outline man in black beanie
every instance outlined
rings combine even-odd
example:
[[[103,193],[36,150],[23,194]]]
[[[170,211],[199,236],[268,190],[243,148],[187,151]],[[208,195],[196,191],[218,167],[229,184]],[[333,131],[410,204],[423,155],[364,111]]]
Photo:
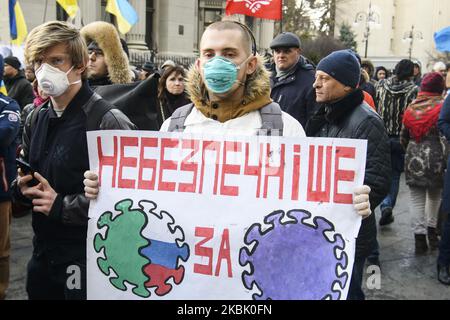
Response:
[[[404,169],[404,151],[399,138],[402,126],[403,114],[408,105],[415,99],[418,93],[418,88],[414,82],[414,63],[407,59],[403,59],[396,65],[393,76],[378,83],[376,87],[376,104],[378,108],[378,112],[385,124],[389,139],[390,144],[391,170],[392,181],[389,193],[380,205],[381,215],[379,222],[381,226],[389,224],[394,221],[393,211],[398,193],[399,187],[400,176]]]
[[[319,105],[317,111],[308,122],[306,128],[306,136],[359,139],[367,139],[367,154],[365,172],[364,185],[370,187],[370,208],[373,212],[388,192],[388,187],[390,183],[390,157],[388,139],[382,120],[370,106],[364,102],[364,96],[362,90],[358,88],[360,77],[360,65],[354,54],[347,50],[343,50],[334,52],[320,61],[316,70],[316,79],[313,86],[316,92],[316,100]],[[361,300],[365,298],[362,288],[363,269],[365,261],[376,245],[376,224],[375,217],[373,214],[363,220],[356,242],[356,251],[351,280],[347,298],[353,300]]]
[[[31,84],[26,78],[24,72],[21,68],[21,64],[17,57],[12,56],[4,58],[4,73],[3,71],[5,85],[7,92],[8,96],[13,99],[16,100],[19,105],[21,110],[28,104],[32,103],[34,99],[33,89]]]

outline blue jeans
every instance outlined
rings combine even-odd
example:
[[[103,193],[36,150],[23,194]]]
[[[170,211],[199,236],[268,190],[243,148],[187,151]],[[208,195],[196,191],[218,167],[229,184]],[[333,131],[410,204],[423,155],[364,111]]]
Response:
[[[403,149],[400,143],[398,136],[391,136],[390,138],[391,160],[392,180],[389,193],[384,199],[380,205],[380,210],[382,211],[387,208],[393,209],[396,203],[397,196],[399,191],[400,176],[404,169],[404,164],[405,154]]]

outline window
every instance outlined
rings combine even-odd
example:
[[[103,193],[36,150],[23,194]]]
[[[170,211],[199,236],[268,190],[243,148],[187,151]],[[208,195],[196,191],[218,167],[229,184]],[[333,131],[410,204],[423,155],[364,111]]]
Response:
[[[204,13],[204,28],[208,27],[211,24],[217,21],[220,21],[222,17],[222,10],[215,9],[211,9],[205,8]]]

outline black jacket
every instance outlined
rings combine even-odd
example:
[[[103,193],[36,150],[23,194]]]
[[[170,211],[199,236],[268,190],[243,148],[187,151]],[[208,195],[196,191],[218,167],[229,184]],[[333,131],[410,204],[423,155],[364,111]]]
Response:
[[[9,97],[17,101],[19,105],[21,110],[28,104],[32,103],[34,99],[34,95],[32,86],[30,82],[26,78],[21,70],[14,78],[7,79],[5,76],[4,81],[8,96]]]
[[[391,179],[390,148],[387,134],[382,119],[365,103],[363,103],[363,95],[362,90],[358,89],[334,104],[323,104],[316,113],[309,121],[306,128],[307,136],[363,139],[367,139],[367,153],[364,183],[371,188],[370,197],[371,210],[374,212],[375,208],[380,204],[389,191]],[[363,220],[357,240],[356,245],[356,257],[366,257],[371,251],[375,243],[376,235],[376,228],[375,215],[373,212],[369,217]]]
[[[10,195],[10,190],[9,185],[16,176],[17,172],[15,160],[16,156],[16,147],[17,149],[16,139],[20,125],[20,113],[18,104],[13,100],[11,98],[7,97],[0,93],[0,202],[11,200]],[[6,214],[5,212],[1,212],[0,214]]]
[[[179,95],[174,95],[170,93],[165,89],[164,90],[164,96],[160,100],[161,111],[163,114],[164,120],[168,119],[173,113],[178,108],[191,103],[188,96],[185,92]]]
[[[24,159],[29,162],[32,168],[46,178],[51,186],[58,194],[48,217],[44,214],[32,212],[32,224],[35,235],[34,244],[36,254],[44,252],[53,260],[64,262],[85,257],[89,201],[84,195],[84,172],[89,169],[89,164],[86,133],[87,119],[91,109],[96,106],[94,93],[90,89],[85,81],[82,87],[69,104],[60,118],[57,116],[51,105],[51,100],[38,109],[34,109],[27,119],[23,136],[23,145]],[[116,109],[111,109],[103,117],[99,125],[99,129],[134,129],[134,126],[123,113]],[[15,181],[13,187],[14,196],[18,202],[31,204],[21,193]],[[31,126],[32,114],[38,110],[36,121]]]
[[[304,128],[307,121],[316,105],[315,98],[315,91],[313,87],[313,84],[315,80],[315,73],[314,66],[308,63],[306,59],[301,56],[295,68],[295,71],[289,76],[281,80],[276,77],[275,65],[272,66],[272,75],[270,79],[271,91],[271,98],[281,106],[282,110],[288,113],[301,123]]]

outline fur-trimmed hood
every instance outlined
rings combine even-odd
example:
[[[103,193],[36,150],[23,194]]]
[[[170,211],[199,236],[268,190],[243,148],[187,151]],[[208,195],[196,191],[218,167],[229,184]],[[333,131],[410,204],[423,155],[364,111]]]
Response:
[[[245,84],[244,99],[248,102],[254,101],[263,98],[270,98],[270,74],[264,66],[263,57],[257,55],[257,66],[254,73],[247,77]],[[191,100],[197,107],[209,102],[207,91],[199,70],[195,65],[192,65],[188,72],[187,77],[186,89],[189,95]]]
[[[109,77],[112,83],[117,84],[131,83],[132,82],[128,58],[122,47],[119,35],[113,24],[101,21],[96,21],[84,26],[80,31],[87,45],[94,40],[103,51],[105,59],[108,69]]]

